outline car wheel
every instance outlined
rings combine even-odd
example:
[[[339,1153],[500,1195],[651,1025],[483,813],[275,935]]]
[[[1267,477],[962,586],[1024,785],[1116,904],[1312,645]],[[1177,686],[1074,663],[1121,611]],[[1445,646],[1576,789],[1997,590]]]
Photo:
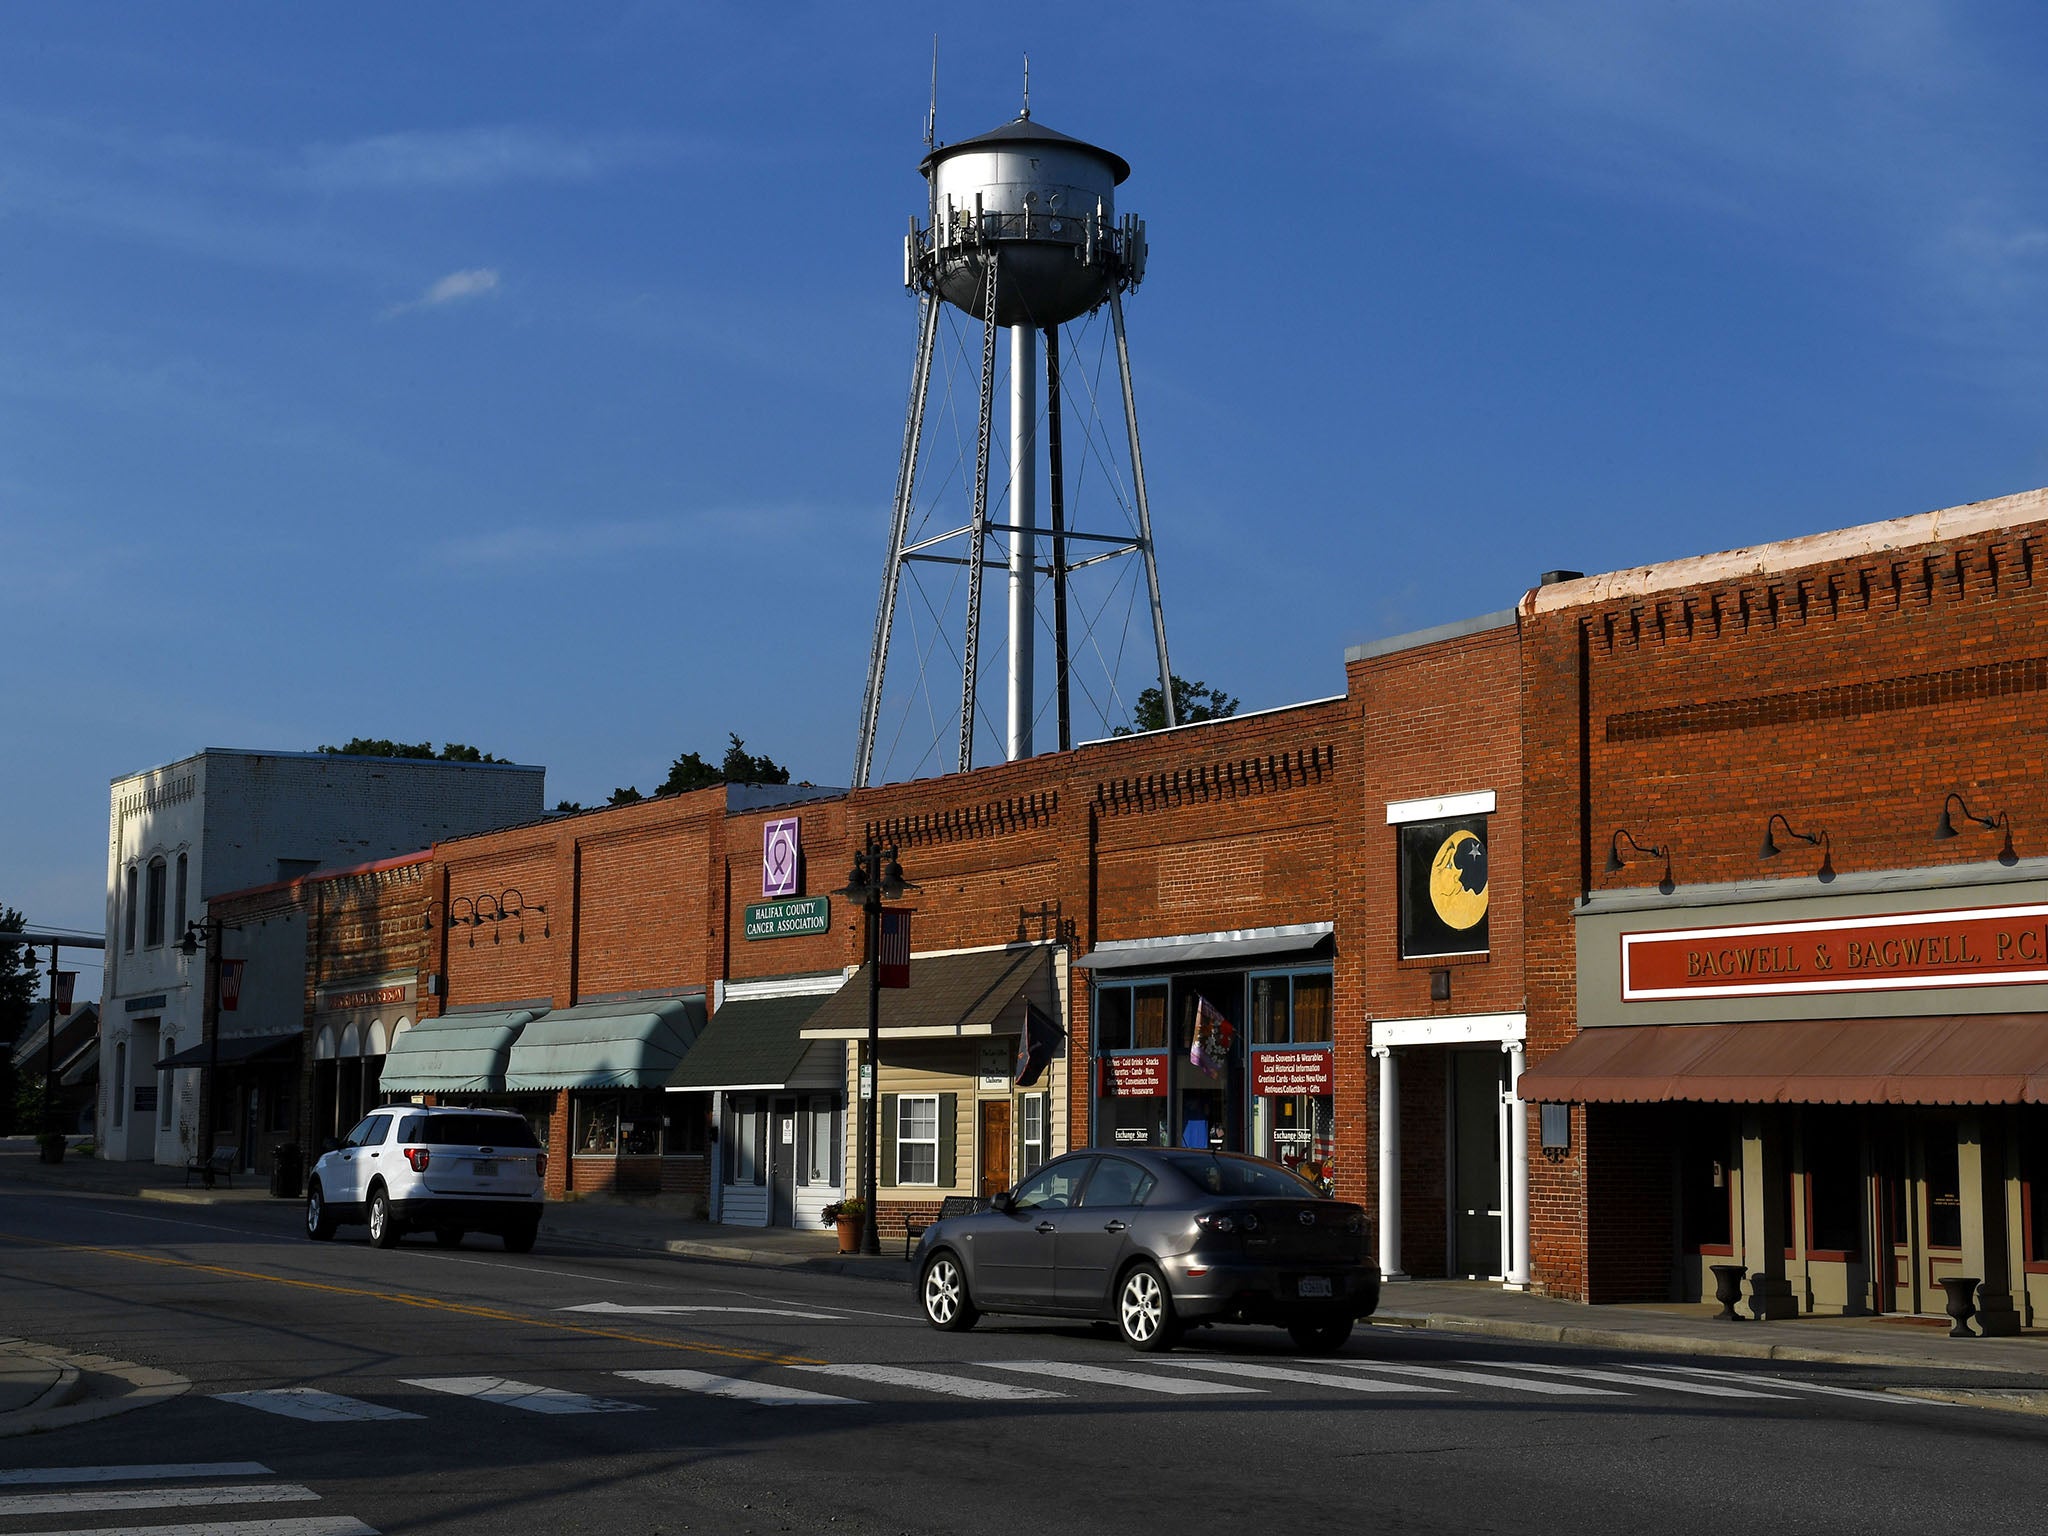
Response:
[[[448,1249],[460,1246],[465,1234],[461,1229],[440,1228],[435,1230],[435,1239],[438,1245]]]
[[[921,1280],[920,1293],[924,1313],[929,1324],[943,1331],[964,1331],[973,1327],[978,1320],[979,1312],[972,1304],[961,1265],[952,1253],[942,1250],[928,1261]]]
[[[1354,1328],[1353,1320],[1347,1318],[1318,1322],[1298,1322],[1288,1325],[1287,1331],[1301,1353],[1312,1355],[1328,1355],[1336,1353],[1350,1337]]]
[[[1117,1324],[1124,1339],[1132,1348],[1146,1352],[1164,1351],[1173,1347],[1180,1337],[1181,1327],[1174,1311],[1171,1297],[1161,1272],[1150,1263],[1141,1263],[1127,1273],[1117,1292]]]
[[[305,1215],[305,1229],[307,1237],[312,1240],[323,1241],[331,1239],[336,1232],[336,1225],[324,1200],[324,1193],[316,1180],[308,1188]]]
[[[531,1251],[537,1240],[539,1220],[535,1220],[506,1231],[503,1235],[504,1248],[509,1252],[523,1254]]]
[[[388,1195],[380,1185],[371,1192],[367,1209],[367,1218],[370,1244],[379,1248],[389,1248],[396,1245],[400,1236],[398,1224],[390,1212]]]

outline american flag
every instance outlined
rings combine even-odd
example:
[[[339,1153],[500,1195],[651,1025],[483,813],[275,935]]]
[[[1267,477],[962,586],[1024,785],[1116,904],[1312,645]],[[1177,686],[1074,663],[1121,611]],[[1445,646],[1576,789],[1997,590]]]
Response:
[[[876,960],[879,973],[879,986],[886,988],[907,988],[910,984],[911,922],[912,912],[908,909],[883,908],[879,918],[879,931]]]

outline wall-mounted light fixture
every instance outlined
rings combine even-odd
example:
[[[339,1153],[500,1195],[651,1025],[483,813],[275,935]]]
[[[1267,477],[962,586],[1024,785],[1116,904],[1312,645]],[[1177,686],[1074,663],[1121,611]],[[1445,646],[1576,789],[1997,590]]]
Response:
[[[1775,857],[1782,851],[1772,836],[1772,826],[1782,827],[1787,836],[1812,846],[1820,846],[1823,851],[1823,859],[1816,877],[1823,883],[1831,882],[1835,878],[1829,833],[1824,829],[1812,834],[1804,833],[1793,828],[1782,813],[1774,813],[1767,819],[1765,835],[1758,854],[1760,861]]]
[[[2004,843],[1997,857],[2001,864],[2009,866],[2018,862],[2013,843],[2009,812],[2000,811],[1993,816],[1984,816],[1973,812],[1958,793],[1950,792],[1946,797],[1933,837],[1937,841],[1951,839],[1959,835],[1951,816],[1949,808],[1951,804],[1958,808],[1965,819],[1987,830],[2004,830]]]
[[[1624,841],[1635,854],[1664,861],[1664,871],[1657,888],[1663,894],[1670,894],[1675,887],[1672,875],[1669,845],[1642,845],[1626,829],[1616,829],[1611,836],[1609,854],[1604,870],[1610,874],[1621,872],[1629,861],[1620,850]]]
[[[499,893],[496,901],[500,920],[507,917],[519,919],[520,925],[516,936],[518,942],[525,942],[524,917],[527,912],[539,913],[543,918],[543,938],[551,937],[546,905],[539,903],[527,903],[516,886]],[[509,910],[507,904],[509,898],[510,902]]]

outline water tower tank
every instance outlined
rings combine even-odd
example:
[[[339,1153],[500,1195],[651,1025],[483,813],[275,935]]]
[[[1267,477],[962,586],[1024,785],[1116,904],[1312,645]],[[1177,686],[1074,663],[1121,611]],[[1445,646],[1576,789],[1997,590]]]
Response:
[[[1131,167],[1118,155],[1032,122],[1027,114],[993,131],[933,150],[919,166],[931,185],[931,227],[914,240],[912,256],[945,300],[979,319],[985,315],[987,273],[993,263],[997,273],[997,325],[1049,327],[1081,316],[1105,301],[1121,273],[1126,286],[1135,286],[1142,264],[1142,234],[1135,220],[1118,226],[1114,208],[1114,188],[1128,177]]]

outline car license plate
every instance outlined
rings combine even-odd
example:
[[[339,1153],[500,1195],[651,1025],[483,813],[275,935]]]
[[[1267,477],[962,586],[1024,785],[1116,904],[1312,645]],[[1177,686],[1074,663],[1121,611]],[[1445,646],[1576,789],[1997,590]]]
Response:
[[[1328,1297],[1332,1295],[1331,1280],[1325,1276],[1304,1276],[1298,1280],[1298,1296],[1303,1297]]]
[[[473,1171],[476,1177],[496,1177],[498,1172],[498,1163],[494,1160],[476,1160],[473,1164]]]

